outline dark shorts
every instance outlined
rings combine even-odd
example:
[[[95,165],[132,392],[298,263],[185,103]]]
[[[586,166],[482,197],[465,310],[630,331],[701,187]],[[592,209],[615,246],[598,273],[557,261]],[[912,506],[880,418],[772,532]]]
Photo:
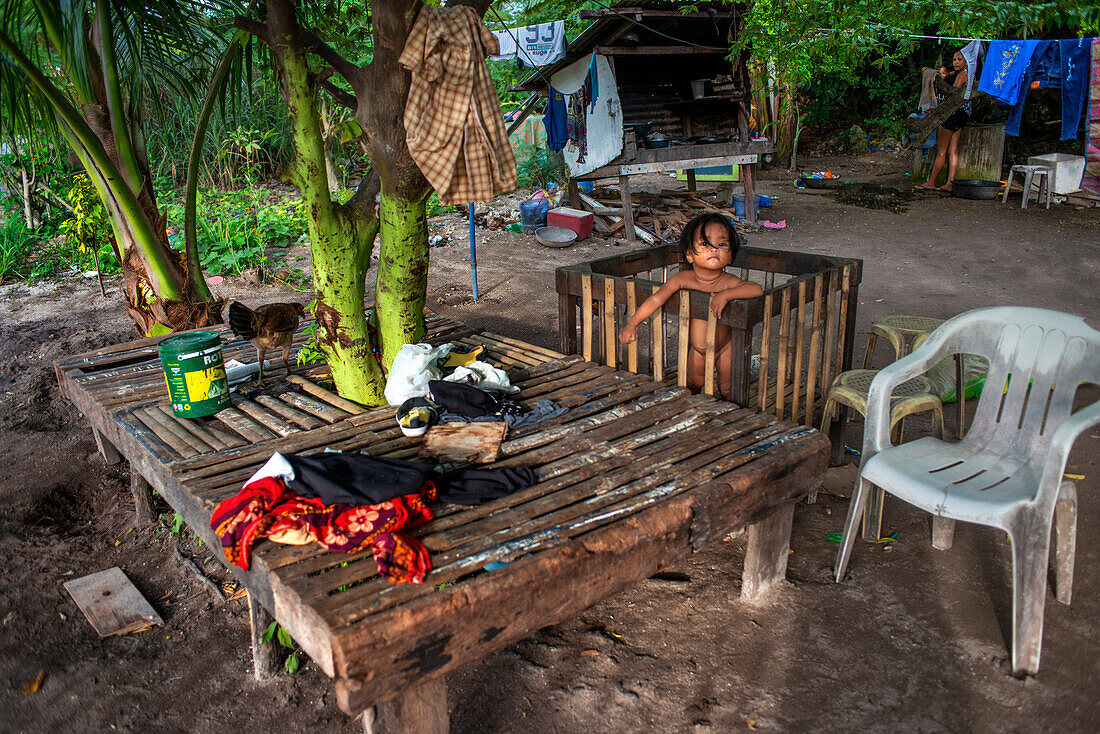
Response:
[[[962,109],[959,109],[946,119],[942,124],[943,127],[952,132],[956,132],[966,125],[970,119],[970,115]]]

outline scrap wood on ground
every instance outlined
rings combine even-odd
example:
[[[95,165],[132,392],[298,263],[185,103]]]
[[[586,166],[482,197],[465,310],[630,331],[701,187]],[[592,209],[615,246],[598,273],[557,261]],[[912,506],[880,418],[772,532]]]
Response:
[[[635,226],[640,237],[651,244],[676,241],[686,224],[697,215],[712,212],[726,216],[743,235],[759,228],[738,215],[728,200],[728,193],[719,188],[712,191],[683,191],[663,190],[658,194],[642,192],[631,193]],[[580,195],[581,206],[594,215],[593,230],[606,237],[619,234],[625,227],[620,193],[617,189],[608,187],[595,188],[590,196]]]

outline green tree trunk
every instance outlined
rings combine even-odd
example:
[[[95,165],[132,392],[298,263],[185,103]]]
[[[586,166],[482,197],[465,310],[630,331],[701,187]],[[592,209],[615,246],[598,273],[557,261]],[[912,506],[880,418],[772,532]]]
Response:
[[[426,204],[424,196],[410,201],[398,195],[383,194],[381,198],[381,243],[376,288],[376,305],[383,348],[383,362],[387,370],[391,367],[396,354],[404,344],[420,342],[425,335],[424,316],[429,258],[427,239]]]

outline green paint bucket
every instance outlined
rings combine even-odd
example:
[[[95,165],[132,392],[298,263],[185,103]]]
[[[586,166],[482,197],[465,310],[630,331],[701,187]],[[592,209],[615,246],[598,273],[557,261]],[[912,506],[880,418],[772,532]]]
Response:
[[[158,347],[173,412],[175,416],[194,418],[211,415],[230,406],[229,389],[221,350],[222,344],[218,333],[214,331],[200,331],[171,336],[159,342]]]

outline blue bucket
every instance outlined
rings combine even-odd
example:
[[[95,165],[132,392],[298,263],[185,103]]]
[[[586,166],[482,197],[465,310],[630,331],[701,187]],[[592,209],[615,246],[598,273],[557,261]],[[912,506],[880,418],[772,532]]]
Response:
[[[520,221],[524,232],[529,233],[533,232],[538,228],[546,225],[549,206],[549,202],[545,199],[534,200],[522,202],[520,206]]]
[[[744,196],[738,195],[733,195],[733,205],[735,214],[740,217],[745,217],[745,201]],[[768,197],[760,195],[755,195],[757,209],[770,207],[773,201]]]

